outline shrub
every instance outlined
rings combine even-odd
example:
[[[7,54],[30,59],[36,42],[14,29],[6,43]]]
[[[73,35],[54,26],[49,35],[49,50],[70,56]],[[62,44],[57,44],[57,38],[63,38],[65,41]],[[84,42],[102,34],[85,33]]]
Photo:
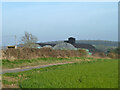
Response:
[[[31,59],[35,58],[50,57],[77,57],[86,56],[87,54],[86,50],[54,50],[51,48],[47,48],[49,47],[45,48],[46,47],[42,48],[38,49],[34,48],[24,48],[12,49],[8,49],[3,51],[3,59],[9,59],[9,60],[14,58],[15,59]]]
[[[93,56],[98,57],[106,57],[105,53],[103,52],[96,52],[98,53],[94,53]]]
[[[110,52],[108,55],[108,57],[113,58],[118,58],[118,54],[116,53]]]

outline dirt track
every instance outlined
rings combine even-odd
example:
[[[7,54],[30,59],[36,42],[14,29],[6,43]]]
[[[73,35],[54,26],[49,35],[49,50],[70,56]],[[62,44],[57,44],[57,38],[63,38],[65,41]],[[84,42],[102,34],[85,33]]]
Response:
[[[65,62],[67,63],[62,63],[50,64],[46,65],[34,66],[30,67],[20,68],[8,69],[2,70],[2,73],[0,73],[1,74],[9,73],[16,72],[20,72],[29,70],[37,68],[41,68],[50,66],[63,64],[73,63],[75,62]]]

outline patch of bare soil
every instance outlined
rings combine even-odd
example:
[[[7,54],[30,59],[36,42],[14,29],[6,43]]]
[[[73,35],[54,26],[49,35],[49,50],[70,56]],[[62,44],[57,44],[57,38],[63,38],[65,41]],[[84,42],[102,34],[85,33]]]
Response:
[[[13,77],[5,77],[3,78],[11,82],[14,81],[16,82],[17,80],[17,78]]]
[[[5,77],[7,76],[3,77],[3,80],[7,80],[9,82],[13,82],[9,85],[10,84],[2,84],[2,88],[19,88],[18,83],[18,79],[14,77]]]
[[[3,83],[2,88],[19,88],[19,86],[15,84],[8,85],[4,85]]]

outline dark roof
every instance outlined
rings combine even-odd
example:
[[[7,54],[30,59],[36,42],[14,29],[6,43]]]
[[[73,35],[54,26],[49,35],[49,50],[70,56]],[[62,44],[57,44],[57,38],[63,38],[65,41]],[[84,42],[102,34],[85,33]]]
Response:
[[[42,47],[46,45],[49,45],[53,47],[57,44],[53,44],[45,43],[35,43],[38,44]]]
[[[99,50],[95,48],[95,47],[90,44],[84,44],[80,43],[76,43],[72,45],[77,48],[83,48],[87,49],[91,52],[98,52]]]
[[[94,53],[95,52],[99,52],[99,50],[95,48],[95,47],[90,44],[85,44],[79,43],[76,43],[72,44],[72,45],[77,48],[82,48],[87,49],[91,52]],[[53,47],[57,44],[44,43],[36,43],[38,44],[43,47],[43,46],[48,45],[52,46]]]

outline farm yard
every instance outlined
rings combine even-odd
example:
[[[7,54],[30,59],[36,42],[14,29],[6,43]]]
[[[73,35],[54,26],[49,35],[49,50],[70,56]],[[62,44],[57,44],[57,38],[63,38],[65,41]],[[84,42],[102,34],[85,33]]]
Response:
[[[29,70],[27,71],[12,73],[6,73],[1,76],[3,77],[2,80],[3,88],[117,88],[118,86],[118,60],[116,59],[102,59],[83,57],[76,57],[72,58],[47,58],[35,59],[35,62],[34,59],[28,62],[27,60],[22,61],[18,63],[17,61],[13,61],[9,62],[3,60],[3,67],[9,68],[7,67],[11,66],[15,67],[21,65],[22,63],[26,63],[27,64],[36,62],[40,61],[53,61],[54,63],[58,61],[60,64],[60,60],[62,62],[74,62],[72,63],[71,63],[63,65],[55,65],[47,67]],[[6,62],[10,65],[8,65],[4,62]],[[16,64],[16,66],[12,65],[15,64]],[[50,63],[52,62],[48,62]]]

